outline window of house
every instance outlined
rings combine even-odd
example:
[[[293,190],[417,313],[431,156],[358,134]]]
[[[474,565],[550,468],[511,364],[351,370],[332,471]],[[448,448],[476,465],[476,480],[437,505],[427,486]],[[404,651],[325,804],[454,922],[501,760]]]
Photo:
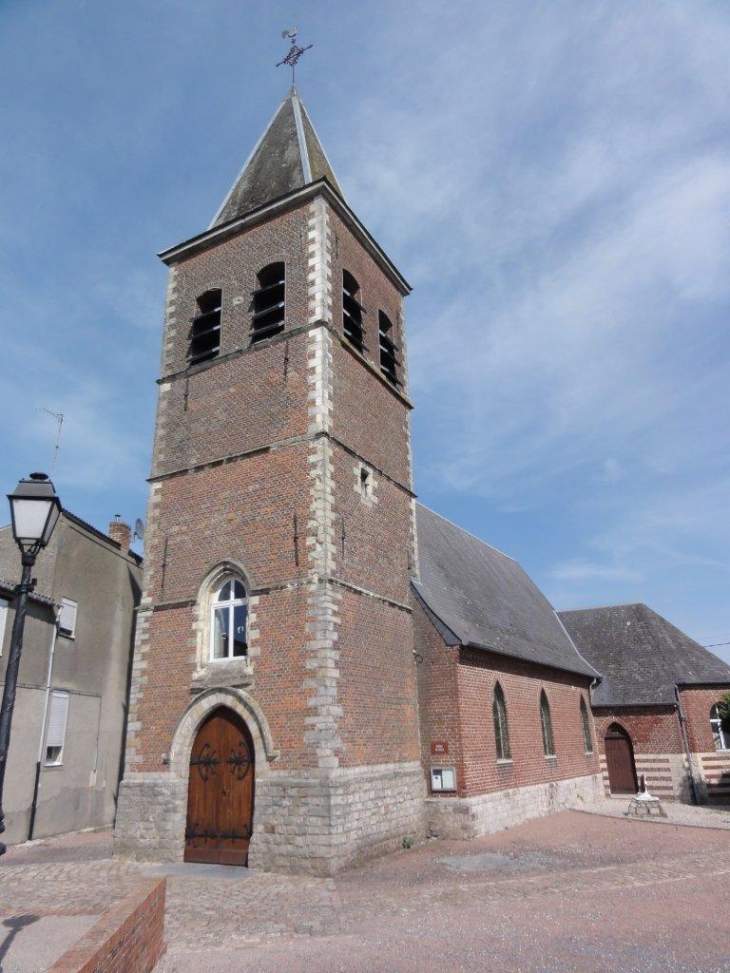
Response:
[[[720,713],[720,704],[718,703],[712,707],[710,715],[710,722],[715,748],[715,750],[720,751],[730,750],[730,731],[722,727],[722,719]]]
[[[393,328],[392,323],[386,314],[381,310],[379,313],[379,341],[380,369],[383,375],[393,384],[397,384],[396,359],[396,346],[393,340]]]
[[[219,354],[220,348],[222,293],[221,289],[210,289],[196,299],[198,313],[192,318],[190,333],[188,358],[190,365],[214,358]]]
[[[275,262],[264,267],[257,275],[257,282],[258,286],[253,295],[252,341],[256,342],[275,335],[284,329],[285,319],[285,262]]]
[[[59,634],[69,638],[74,638],[77,612],[77,603],[70,599],[62,598],[59,616]]]
[[[342,297],[343,307],[343,323],[344,335],[353,346],[362,352],[364,344],[363,339],[363,315],[364,309],[358,300],[360,286],[352,274],[344,269],[343,274],[343,293]]]
[[[504,694],[500,684],[496,682],[493,699],[493,716],[497,758],[501,760],[511,760],[511,754],[507,718],[506,702]]]
[[[543,744],[545,756],[555,756],[555,752],[550,706],[545,691],[542,690],[540,700],[540,714]]]
[[[247,656],[247,621],[248,611],[246,590],[241,580],[234,578],[228,578],[220,586],[213,599],[211,610],[211,637],[210,656],[211,660],[222,660]]]
[[[45,745],[45,766],[58,766],[62,764],[65,744],[65,739],[69,701],[68,693],[53,691],[51,694]]]
[[[580,712],[582,729],[585,749],[586,753],[592,753],[593,749],[588,714],[586,704],[584,698],[581,696],[580,707]]]
[[[4,599],[0,599],[0,657],[2,654],[9,607],[9,602]]]

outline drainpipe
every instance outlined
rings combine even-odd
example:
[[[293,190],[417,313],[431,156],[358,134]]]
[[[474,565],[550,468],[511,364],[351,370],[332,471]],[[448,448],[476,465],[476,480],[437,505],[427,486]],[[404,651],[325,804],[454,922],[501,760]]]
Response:
[[[693,766],[687,731],[686,724],[687,720],[683,709],[678,686],[676,683],[674,688],[677,712],[681,730],[685,752],[688,764],[689,779],[692,799],[693,804],[698,805],[701,803],[699,797],[693,771]]]
[[[33,839],[35,821],[37,809],[45,731],[51,691],[52,673],[55,650],[60,620],[60,610],[57,609],[54,618],[53,630],[49,653],[49,657],[42,719],[40,729],[39,741],[35,771],[34,787],[30,815],[28,837],[29,841]]]

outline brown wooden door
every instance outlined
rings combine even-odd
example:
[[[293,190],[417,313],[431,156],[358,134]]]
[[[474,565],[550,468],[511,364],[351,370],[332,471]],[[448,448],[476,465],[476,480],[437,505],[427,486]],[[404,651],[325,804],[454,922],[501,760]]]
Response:
[[[213,712],[200,727],[191,752],[189,778],[187,822],[185,840],[185,861],[246,865],[253,821],[254,777],[254,753],[250,734],[243,721],[231,710],[221,708]]]
[[[605,748],[610,790],[612,794],[635,794],[638,788],[632,744],[629,735],[618,724],[612,724],[607,731],[605,738]]]

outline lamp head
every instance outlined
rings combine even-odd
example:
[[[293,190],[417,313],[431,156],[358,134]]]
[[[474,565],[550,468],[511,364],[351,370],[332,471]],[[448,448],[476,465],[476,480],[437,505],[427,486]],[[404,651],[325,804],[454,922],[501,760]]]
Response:
[[[36,553],[47,545],[61,512],[62,507],[53,485],[47,475],[42,473],[31,473],[29,478],[20,480],[14,492],[8,495],[11,511],[13,535],[22,552]]]

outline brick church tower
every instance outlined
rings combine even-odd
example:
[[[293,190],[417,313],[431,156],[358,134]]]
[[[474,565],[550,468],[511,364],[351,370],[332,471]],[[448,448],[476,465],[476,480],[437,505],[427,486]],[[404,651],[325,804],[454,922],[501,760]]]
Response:
[[[425,784],[419,760],[417,696],[409,583],[416,561],[403,305],[409,286],[347,204],[295,88],[290,89],[208,230],[162,254],[169,276],[146,544],[145,578],[134,660],[124,781],[120,787],[116,852],[140,859],[215,861],[329,874],[361,855],[399,845],[404,836],[423,836]]]

